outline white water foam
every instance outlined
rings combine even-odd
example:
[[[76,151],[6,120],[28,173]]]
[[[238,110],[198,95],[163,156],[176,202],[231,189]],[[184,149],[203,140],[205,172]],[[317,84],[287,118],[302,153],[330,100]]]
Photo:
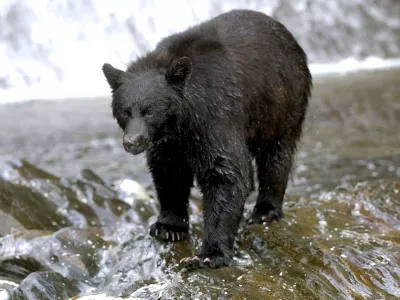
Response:
[[[9,89],[0,91],[0,104],[7,104],[37,100],[48,101],[65,100],[77,98],[88,99],[94,99],[98,97],[109,97],[110,93],[109,86],[104,78],[100,68],[94,68],[81,73],[83,75],[62,84],[54,82],[44,83],[32,88],[26,87]],[[383,59],[376,57],[369,57],[364,60],[357,60],[353,58],[349,58],[336,63],[320,64],[310,64],[310,69],[314,78],[329,75],[345,75],[352,72],[387,69],[400,67],[400,58],[390,59]],[[88,82],[87,78],[92,78]]]

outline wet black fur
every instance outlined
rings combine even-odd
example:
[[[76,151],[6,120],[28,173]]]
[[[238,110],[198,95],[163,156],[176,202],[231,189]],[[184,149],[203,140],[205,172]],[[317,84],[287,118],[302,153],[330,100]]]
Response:
[[[259,183],[259,197],[249,222],[259,223],[265,221],[279,220],[283,216],[282,203],[297,143],[300,138],[312,84],[305,53],[285,27],[262,13],[245,10],[233,10],[185,31],[163,39],[155,49],[131,64],[125,73],[106,64],[103,70],[113,90],[113,113],[123,130],[131,119],[140,119],[146,126],[152,145],[147,151],[147,158],[161,206],[161,211],[158,221],[151,227],[151,234],[170,239],[172,233],[188,233],[188,196],[195,177],[203,194],[204,202],[204,235],[203,244],[198,256],[201,261],[209,257],[213,266],[217,267],[229,264],[232,254],[233,244],[243,212],[244,203],[252,185],[250,179],[252,174],[251,161],[255,158]]]

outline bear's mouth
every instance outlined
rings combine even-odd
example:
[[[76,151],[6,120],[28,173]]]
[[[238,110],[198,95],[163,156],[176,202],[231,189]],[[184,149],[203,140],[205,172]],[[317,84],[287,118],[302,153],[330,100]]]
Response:
[[[152,147],[152,143],[149,141],[143,144],[138,145],[135,147],[133,147],[128,150],[124,149],[128,152],[134,155],[137,155],[142,153],[148,150]]]
[[[170,139],[168,137],[164,137],[160,139],[155,141],[151,141],[150,139],[136,140],[134,144],[128,145],[124,144],[125,151],[134,155],[137,155],[142,153],[165,142],[166,142]]]
[[[147,138],[142,137],[144,136],[140,136],[137,138],[133,140],[135,141],[124,141],[123,144],[125,151],[134,155],[137,155],[151,148],[152,144],[150,140]]]

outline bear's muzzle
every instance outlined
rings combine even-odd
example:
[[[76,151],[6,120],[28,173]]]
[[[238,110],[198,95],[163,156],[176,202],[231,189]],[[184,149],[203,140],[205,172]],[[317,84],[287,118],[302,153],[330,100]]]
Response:
[[[134,155],[140,154],[148,149],[150,145],[150,143],[149,139],[145,136],[141,134],[135,134],[137,135],[131,134],[125,134],[123,138],[123,145],[125,150],[130,153]]]

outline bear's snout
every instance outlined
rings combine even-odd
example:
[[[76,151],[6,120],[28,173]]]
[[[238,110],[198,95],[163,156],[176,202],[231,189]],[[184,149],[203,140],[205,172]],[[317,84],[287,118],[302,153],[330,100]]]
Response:
[[[150,141],[149,140],[145,135],[139,134],[125,134],[123,138],[123,145],[125,150],[130,153],[134,155],[140,154],[141,153],[146,150],[147,150],[150,145]]]

